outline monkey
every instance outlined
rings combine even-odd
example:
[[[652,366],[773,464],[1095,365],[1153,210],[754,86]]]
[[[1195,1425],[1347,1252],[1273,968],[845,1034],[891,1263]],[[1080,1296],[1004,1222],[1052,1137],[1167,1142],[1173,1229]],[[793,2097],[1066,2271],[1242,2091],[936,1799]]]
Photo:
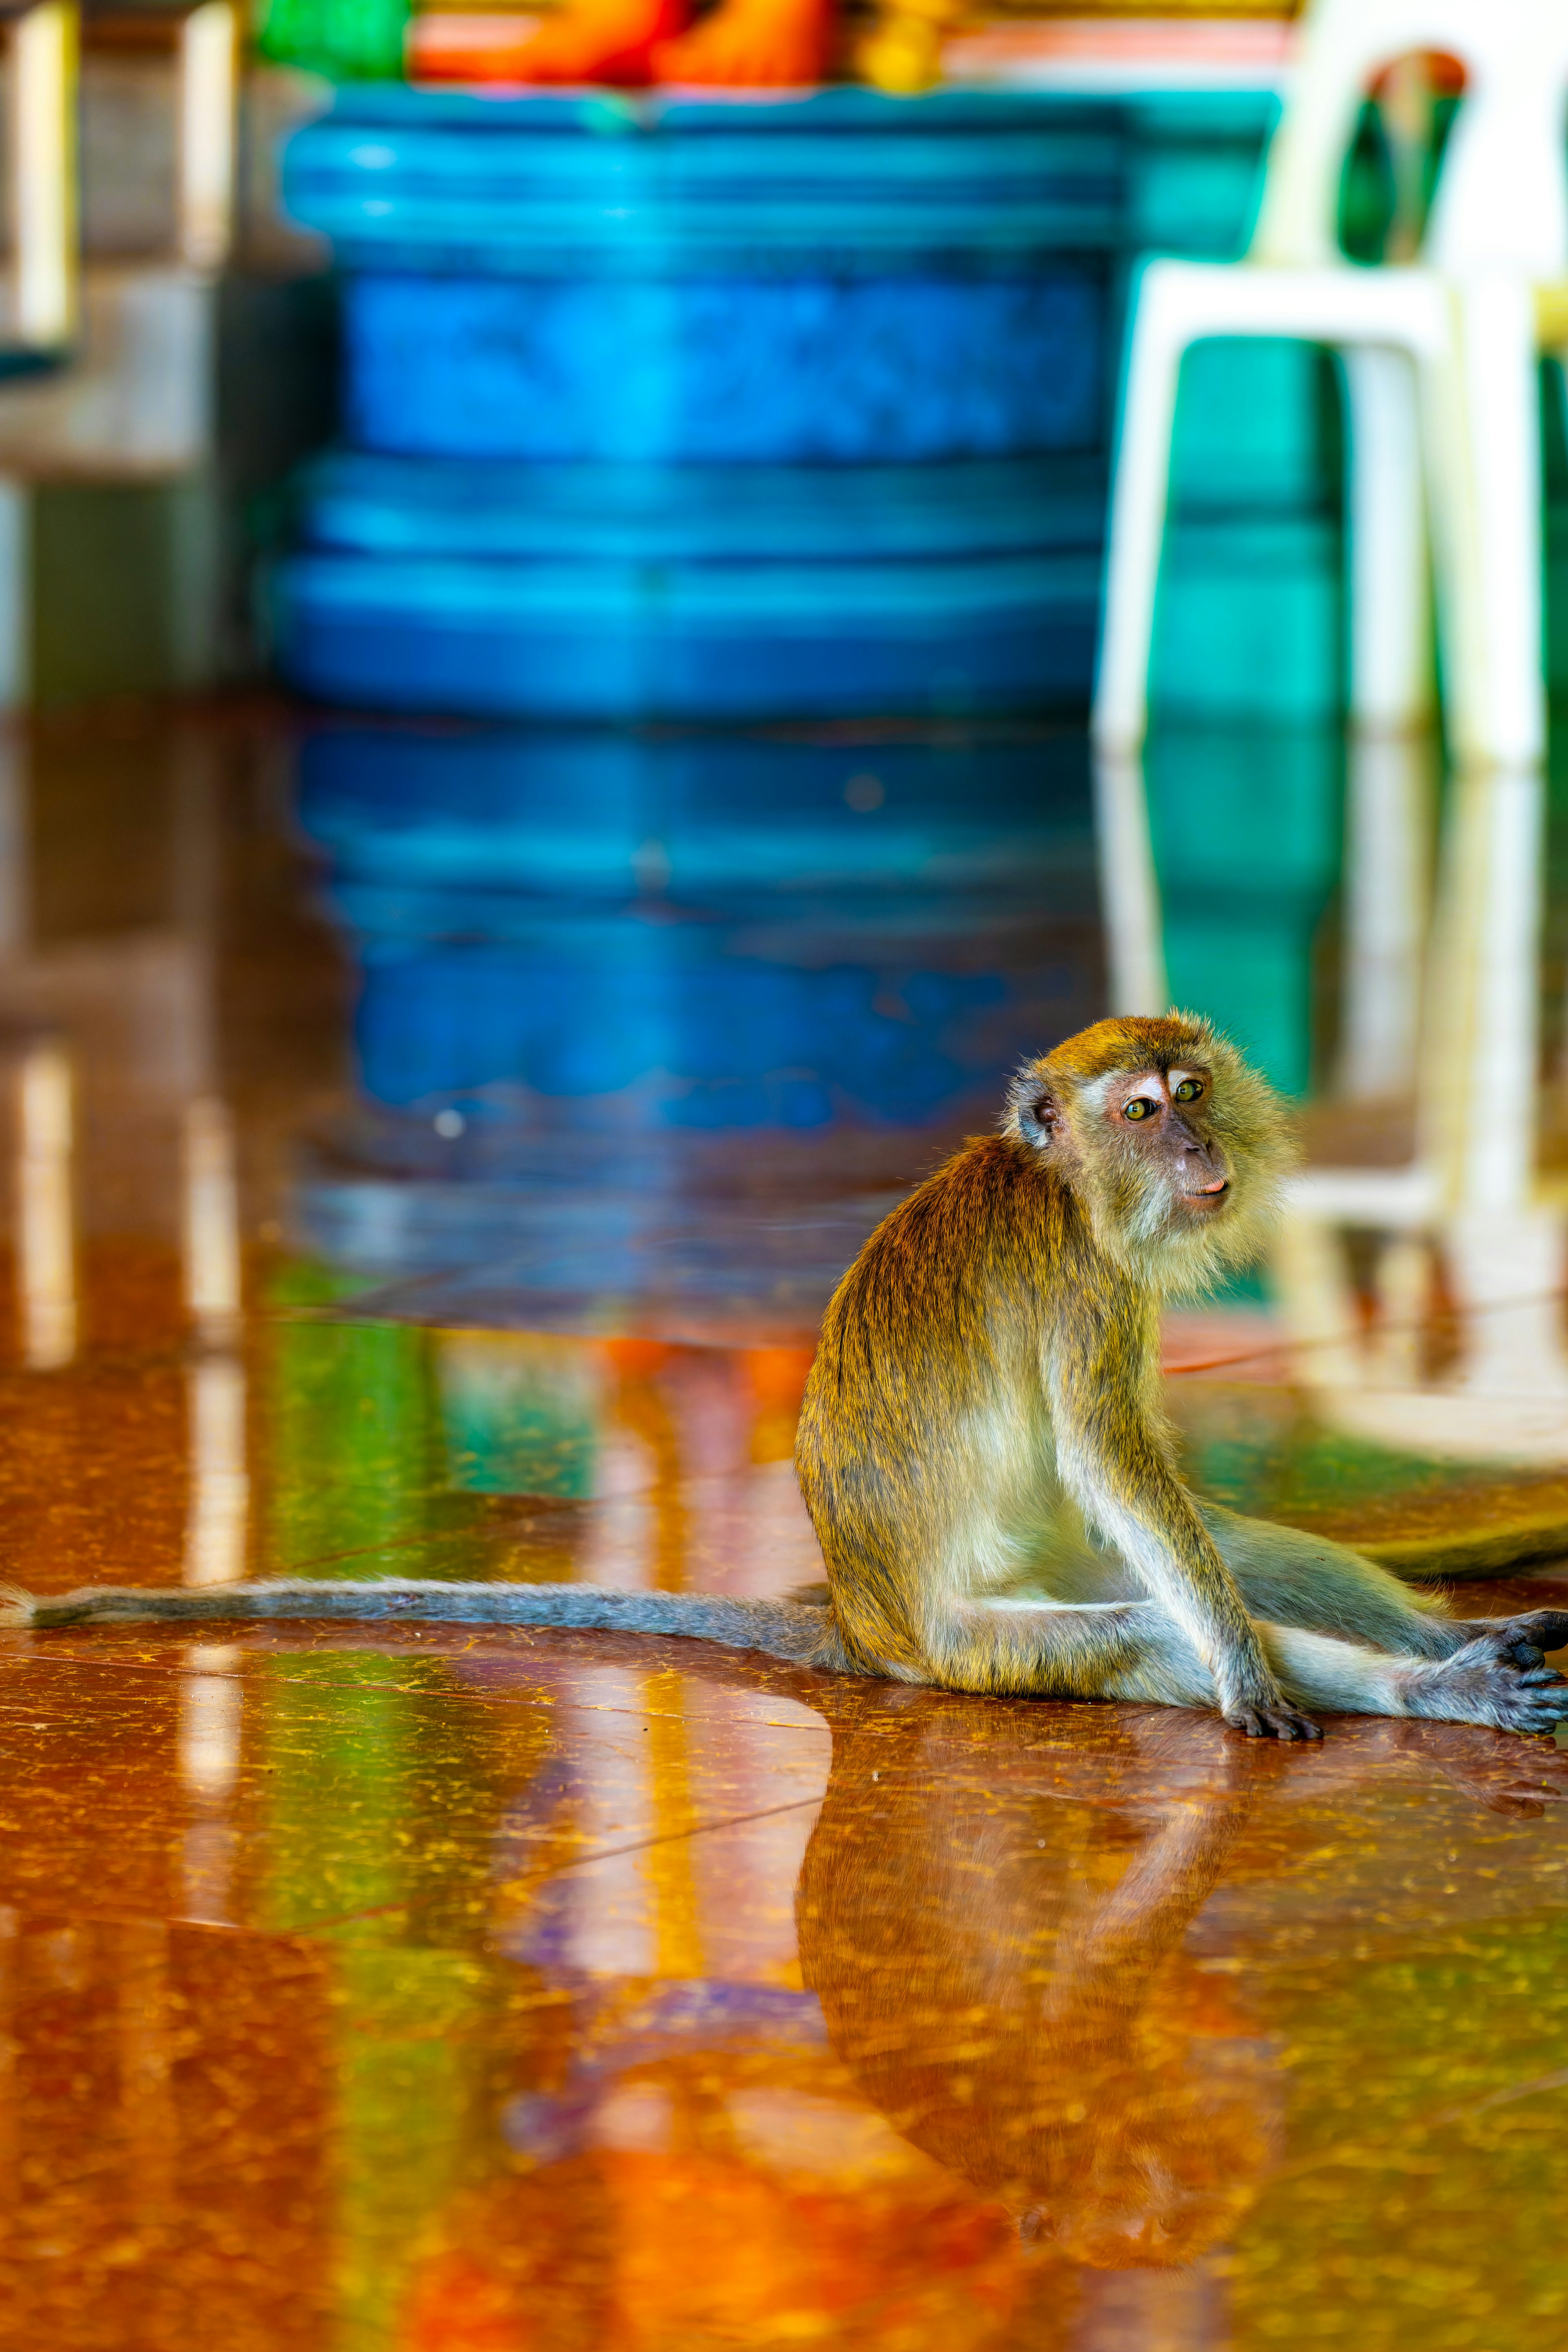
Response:
[[[1227,1040],[1197,1015],[1104,1019],[1026,1066],[1015,1082],[998,1133],[971,1142],[878,1227],[832,1297],[804,1402],[795,1456],[803,1491],[827,1563],[835,1633],[859,1671],[966,1692],[1208,1705],[1248,1736],[1296,1740],[1321,1736],[1305,1708],[1426,1717],[1542,1732],[1568,1715],[1567,1688],[1542,1658],[1568,1636],[1568,1612],[1543,1612],[1502,1624],[1458,1622],[1348,1549],[1198,1502],[1182,1481],[1157,1401],[1160,1307],[1253,1258],[1278,1209],[1293,1155],[1283,1103]]]
[[[1105,1018],[1025,1066],[1013,1082],[997,1130],[971,1139],[878,1224],[832,1295],[802,1407],[796,1473],[827,1567],[826,1601],[751,1601],[574,1586],[292,1580],[181,1591],[90,1589],[59,1597],[5,1596],[0,1625],[38,1629],[98,1620],[394,1619],[675,1633],[771,1654],[809,1666],[982,1696],[1127,1700],[1212,1710],[1250,1738],[1321,1738],[1309,1709],[1414,1717],[1545,1734],[1568,1717],[1568,1686],[1543,1656],[1568,1643],[1568,1612],[1543,1610],[1505,1621],[1463,1621],[1347,1548],[1200,1501],[1183,1482],[1157,1396],[1160,1308],[1253,1258],[1278,1209],[1293,1157],[1284,1105],[1228,1040],[1199,1015]]]

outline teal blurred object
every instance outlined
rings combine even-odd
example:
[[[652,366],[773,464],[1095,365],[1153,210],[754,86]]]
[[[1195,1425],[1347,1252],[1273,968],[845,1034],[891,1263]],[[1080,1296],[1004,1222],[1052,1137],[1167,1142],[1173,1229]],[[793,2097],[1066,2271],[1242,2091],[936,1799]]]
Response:
[[[1304,1097],[1311,1081],[1315,1020],[1315,974],[1326,919],[1334,906],[1340,876],[1344,755],[1342,732],[1335,727],[1283,729],[1267,724],[1255,728],[1169,727],[1148,740],[1145,767],[1156,863],[1162,887],[1167,971],[1172,1002],[1214,1019],[1286,1094]]]

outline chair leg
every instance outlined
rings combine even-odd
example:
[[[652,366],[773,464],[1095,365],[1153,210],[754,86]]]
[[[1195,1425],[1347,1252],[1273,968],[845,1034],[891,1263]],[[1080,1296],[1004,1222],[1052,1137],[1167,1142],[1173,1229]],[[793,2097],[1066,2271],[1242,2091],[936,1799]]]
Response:
[[[1407,353],[1392,348],[1366,345],[1341,350],[1349,426],[1348,508],[1351,629],[1350,715],[1352,727],[1376,733],[1407,732],[1429,725],[1435,713],[1428,581],[1415,375]]]
[[[1505,277],[1484,276],[1461,283],[1453,289],[1454,357],[1451,364],[1428,362],[1423,391],[1439,616],[1452,740],[1460,763],[1529,765],[1545,757],[1546,734],[1542,582],[1542,477],[1534,317],[1529,287]]]
[[[1092,724],[1095,739],[1106,751],[1135,751],[1145,736],[1155,602],[1168,499],[1172,447],[1181,358],[1193,336],[1179,318],[1177,291],[1157,262],[1145,270],[1139,289],[1129,351],[1110,515],[1102,634]]]

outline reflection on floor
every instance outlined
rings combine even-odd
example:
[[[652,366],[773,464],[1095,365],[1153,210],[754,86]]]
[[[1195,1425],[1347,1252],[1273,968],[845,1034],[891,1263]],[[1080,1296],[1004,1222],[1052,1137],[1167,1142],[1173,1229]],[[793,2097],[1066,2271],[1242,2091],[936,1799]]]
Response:
[[[1321,1750],[1260,1753],[1174,1711],[998,1704],[833,1681],[692,1644],[498,1631],[248,1631],[186,1643],[129,1628],[0,1642],[0,2345],[89,2352],[687,2352],[812,2344],[907,2352],[1264,2352],[1271,2345],[1556,2352],[1568,2332],[1562,2260],[1568,1754],[1457,1727],[1334,1722]],[[1074,738],[626,746],[595,777],[584,746],[338,728],[306,743],[272,711],[62,720],[8,754],[0,797],[0,1151],[11,1292],[0,1299],[0,1577],[32,1586],[417,1572],[780,1591],[818,1570],[789,1465],[795,1414],[825,1291],[886,1198],[988,1110],[1013,1060],[1094,1014],[1101,997],[1085,758]],[[1458,1237],[1337,1220],[1320,1202],[1264,1290],[1173,1322],[1171,1396],[1197,1481],[1229,1500],[1356,1535],[1417,1566],[1457,1533],[1482,1565],[1533,1570],[1471,1588],[1476,1611],[1560,1596],[1552,1531],[1568,1519],[1568,1391],[1553,1261],[1477,1304]],[[1334,883],[1281,859],[1279,920],[1247,999],[1283,1079],[1335,1058],[1311,1027],[1310,895]],[[1237,984],[1226,895],[1184,906],[1184,993]],[[1328,1107],[1337,1164],[1355,1121]]]

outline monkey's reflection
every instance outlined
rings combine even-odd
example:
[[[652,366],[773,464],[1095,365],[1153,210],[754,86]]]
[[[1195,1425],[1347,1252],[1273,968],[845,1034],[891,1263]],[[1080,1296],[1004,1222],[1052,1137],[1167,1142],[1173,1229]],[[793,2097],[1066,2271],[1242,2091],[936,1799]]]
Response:
[[[798,1887],[797,1913],[804,1978],[819,1996],[835,2051],[900,2132],[1013,2212],[1026,2238],[1049,2238],[1076,2263],[1112,2269],[1186,2264],[1227,2236],[1252,2200],[1272,2158],[1275,2136],[1266,2051],[1231,2006],[1225,1977],[1202,1973],[1181,1950],[1185,1932],[1220,1876],[1259,1781],[1248,1756],[1214,1723],[1162,1711],[1074,1710],[1070,1740],[1020,1727],[1019,1711],[983,1699],[919,1704],[894,1693],[836,1724],[832,1778]],[[1140,1789],[1166,1784],[1154,1799],[1119,1801],[1118,1780],[1135,1771]]]

